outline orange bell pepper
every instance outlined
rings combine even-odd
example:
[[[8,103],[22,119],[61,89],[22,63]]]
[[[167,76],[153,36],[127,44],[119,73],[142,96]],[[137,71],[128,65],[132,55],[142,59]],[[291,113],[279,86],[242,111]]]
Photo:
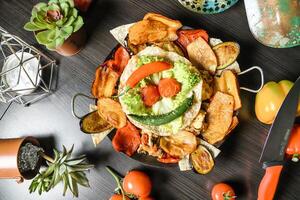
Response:
[[[295,124],[291,132],[291,134],[286,150],[286,154],[291,157],[292,157],[292,161],[297,162],[299,161],[300,153],[300,124]]]

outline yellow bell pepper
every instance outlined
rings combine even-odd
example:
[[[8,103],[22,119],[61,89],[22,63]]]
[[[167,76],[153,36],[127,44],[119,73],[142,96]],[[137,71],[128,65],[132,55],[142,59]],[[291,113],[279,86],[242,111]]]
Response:
[[[260,121],[266,124],[271,124],[274,120],[279,109],[281,105],[289,91],[292,87],[294,83],[290,81],[286,80],[283,80],[277,83],[272,81],[265,84],[261,90],[257,93],[255,101],[255,112],[258,119]],[[300,113],[300,105],[299,103],[298,108],[297,115],[299,115]]]

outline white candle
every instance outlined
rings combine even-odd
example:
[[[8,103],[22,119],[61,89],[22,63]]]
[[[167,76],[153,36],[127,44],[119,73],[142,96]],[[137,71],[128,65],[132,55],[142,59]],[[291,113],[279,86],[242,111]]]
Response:
[[[18,52],[18,53],[8,56],[5,61],[2,69],[2,73],[4,73],[4,83],[12,90],[19,94],[23,94],[23,95],[32,93],[38,86],[40,82],[41,70],[39,73],[39,67],[40,67],[38,59],[31,54],[26,52],[23,52],[23,59],[22,56],[22,52]],[[20,60],[23,61],[23,67],[20,66]]]

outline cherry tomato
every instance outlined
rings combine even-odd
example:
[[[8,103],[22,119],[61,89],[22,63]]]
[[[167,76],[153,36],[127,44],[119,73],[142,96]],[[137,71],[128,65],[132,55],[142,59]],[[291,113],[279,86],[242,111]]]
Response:
[[[236,198],[235,193],[232,187],[227,184],[223,183],[218,183],[220,184],[217,184],[213,187],[211,195],[212,195],[212,200],[232,200]]]
[[[143,172],[134,170],[129,172],[128,172],[123,181],[123,188],[126,193],[132,194],[138,197],[147,197],[150,195],[152,187],[152,184],[150,179],[148,175]]]
[[[120,194],[115,194],[108,200],[123,200],[123,196]],[[129,198],[125,196],[125,200],[131,200]]]
[[[142,197],[137,200],[154,200],[154,198],[150,197]]]

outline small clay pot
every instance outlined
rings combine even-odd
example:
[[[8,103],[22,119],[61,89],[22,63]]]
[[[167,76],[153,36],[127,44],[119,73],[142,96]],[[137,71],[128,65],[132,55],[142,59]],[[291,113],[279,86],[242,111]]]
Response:
[[[31,137],[26,137],[24,138],[23,138],[0,139],[0,179],[15,179],[19,183],[23,181],[23,179],[31,179],[35,177],[38,172],[39,167],[37,167],[36,171],[32,171],[29,173],[21,173],[18,166],[18,158],[20,150],[20,148],[24,145],[29,142],[36,146],[39,146],[39,143],[35,138]]]
[[[72,35],[60,46],[56,48],[56,52],[64,56],[71,56],[76,54],[80,52],[84,46],[86,41],[86,33],[84,29],[82,28],[76,32],[72,33]]]

